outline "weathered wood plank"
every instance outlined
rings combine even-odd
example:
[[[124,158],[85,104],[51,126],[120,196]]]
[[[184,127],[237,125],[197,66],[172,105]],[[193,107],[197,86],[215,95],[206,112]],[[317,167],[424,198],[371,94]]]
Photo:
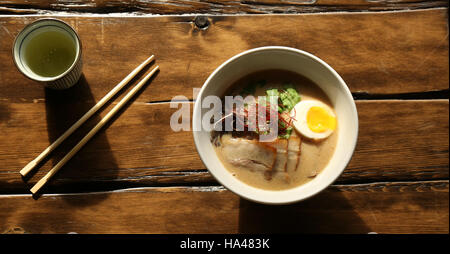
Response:
[[[448,115],[448,100],[430,101],[423,100],[413,101],[387,101],[357,101],[357,105],[359,120],[359,134],[357,146],[354,156],[341,178],[342,182],[351,182],[363,178],[375,181],[388,181],[388,179],[407,180],[420,179],[424,177],[428,179],[448,179],[449,160],[449,147],[448,138],[449,134]]]
[[[212,14],[251,14],[296,13],[306,13],[340,11],[368,11],[407,10],[423,8],[447,7],[448,1],[426,0],[419,1],[413,0],[370,1],[364,0],[294,0],[290,1],[278,0],[256,0],[245,1],[223,0],[204,1],[182,0],[158,1],[149,1],[139,0],[133,1],[111,0],[99,0],[93,1],[89,0],[75,1],[65,0],[61,1],[51,0],[42,1],[32,0],[17,0],[13,2],[1,0],[0,3],[0,13],[7,14],[45,14],[58,12],[79,13],[132,13],[136,15],[149,14],[182,14],[189,13]]]
[[[28,195],[0,195],[0,232],[11,233],[135,233],[317,233],[449,233],[448,197],[449,181],[433,181],[431,182],[414,182],[382,183],[357,185],[333,186],[312,198],[296,204],[280,206],[269,206],[257,204],[244,200],[220,187],[152,188],[133,189],[114,192],[57,195],[44,195],[35,201]]]
[[[207,171],[199,158],[195,148],[191,132],[173,132],[169,125],[171,114],[178,109],[169,107],[169,103],[140,103],[134,102],[106,129],[95,137],[70,161],[65,166],[49,185],[45,193],[87,190],[105,190],[129,187],[154,185],[217,184]],[[358,144],[354,155],[347,168],[337,183],[354,183],[380,181],[448,179],[449,165],[449,107],[448,100],[370,100],[357,102],[360,124]],[[77,103],[78,96],[55,97],[49,93],[46,104],[39,100],[34,103],[0,103],[0,116],[4,116],[0,124],[0,189],[1,193],[27,193],[32,184],[45,174],[66,153],[99,121],[100,116],[96,116],[78,131],[53,154],[50,160],[25,184],[18,173],[20,169],[36,156],[84,113],[91,106],[84,103]],[[100,114],[104,115],[112,105]],[[145,89],[150,90],[153,83]]]
[[[108,91],[150,54],[155,54],[162,71],[151,87],[139,96],[138,102],[167,101],[177,95],[184,95],[192,99],[192,88],[201,86],[212,71],[223,62],[234,55],[248,49],[261,46],[274,45],[290,46],[311,52],[326,61],[340,73],[352,91],[359,93],[391,94],[436,91],[449,89],[448,34],[447,9],[434,9],[432,10],[396,12],[368,13],[356,13],[288,15],[212,16],[208,18],[209,25],[207,29],[201,30],[194,25],[194,16],[131,18],[61,17],[78,31],[83,43],[83,53],[85,82],[89,84],[93,99],[98,100],[105,95]],[[38,17],[25,17],[19,18],[0,17],[0,24],[0,91],[0,100],[7,102],[29,102],[45,98],[44,88],[25,78],[16,69],[12,61],[11,48],[14,37],[24,25]]]

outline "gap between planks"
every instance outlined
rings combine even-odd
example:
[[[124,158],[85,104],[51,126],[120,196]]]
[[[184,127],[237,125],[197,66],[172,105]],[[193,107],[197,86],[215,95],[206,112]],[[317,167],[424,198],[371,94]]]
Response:
[[[409,93],[401,94],[405,96],[396,97],[395,94],[370,94],[363,92],[352,93],[355,102],[374,101],[393,101],[391,102],[400,101],[448,101],[449,97],[448,90],[444,90],[445,94],[441,94],[437,96],[428,98],[427,91],[423,97],[419,95],[419,96],[410,95]],[[195,103],[196,99],[190,99],[186,100],[161,100],[145,102],[137,102],[135,101],[130,104],[141,105],[156,105],[160,104],[181,103]],[[20,101],[20,103],[45,103],[45,98],[38,98],[40,99],[26,100]],[[0,100],[0,101],[1,102],[11,102],[7,99]],[[117,104],[117,102],[112,102],[109,104],[113,105]],[[416,94],[415,92],[410,94]],[[90,103],[87,100],[86,103]]]
[[[206,1],[200,2],[187,0],[163,1],[144,1],[120,2],[107,0],[105,1],[87,1],[83,0],[75,2],[62,0],[55,4],[53,1],[43,1],[39,2],[18,0],[13,2],[5,2],[0,7],[0,11],[17,14],[28,14],[32,13],[43,14],[61,11],[72,13],[84,13],[88,14],[103,13],[130,13],[134,15],[144,15],[150,13],[158,14],[205,13],[250,13],[259,14],[282,13],[316,12],[339,11],[369,11],[392,10],[426,9],[440,7],[447,7],[447,2],[442,0],[414,1],[382,1],[360,0],[318,0],[312,1],[308,0],[302,1],[285,1],[281,0],[269,1],[236,1],[210,2]]]
[[[367,191],[370,192],[384,191],[381,189],[385,187],[395,188],[399,193],[405,188],[417,186],[418,187],[426,187],[433,188],[433,191],[448,192],[449,190],[449,179],[441,179],[443,180],[409,181],[398,181],[386,182],[386,181],[362,183],[350,184],[333,184],[324,190],[343,192]],[[80,192],[60,193],[47,193],[43,194],[38,198],[49,197],[69,196],[86,195],[93,195],[119,193],[150,193],[154,192],[158,193],[197,192],[214,192],[221,193],[219,192],[230,191],[221,185],[195,186],[181,186],[162,186],[160,187],[156,186],[144,187],[126,188],[103,191]],[[0,198],[17,197],[31,197],[33,194],[20,193],[15,194],[0,194]]]
[[[185,13],[161,14],[156,13],[134,12],[122,12],[100,13],[94,13],[59,11],[55,11],[41,10],[37,13],[13,14],[1,14],[3,12],[8,10],[9,8],[0,6],[0,14],[0,18],[23,17],[61,17],[100,18],[148,18],[171,17],[193,17],[197,16],[216,17],[220,17],[227,16],[231,17],[242,16],[242,17],[249,16],[263,16],[280,15],[288,17],[290,16],[307,15],[325,15],[348,14],[380,13],[417,12],[431,10],[447,10],[448,6],[425,7],[410,9],[386,10],[381,9],[379,10],[374,9],[352,10],[332,10],[313,12],[281,13],[280,12],[260,13],[214,13],[197,13],[199,12]],[[34,10],[32,9],[22,9],[25,11]]]
[[[399,98],[395,97],[389,98],[390,96],[381,95],[377,96],[370,96],[370,94],[353,94],[352,92],[355,102],[374,101],[383,101],[387,102],[389,101],[393,102],[400,101],[413,101],[411,102],[418,101],[449,101],[448,94],[447,92],[447,97],[443,96],[441,96],[434,98],[423,98],[411,97],[407,96],[403,98],[399,97]],[[168,100],[158,101],[153,101],[141,103],[143,105],[167,104],[172,103],[195,103],[196,99],[191,99],[187,100],[176,100],[172,101]],[[141,102],[135,102],[139,104]]]

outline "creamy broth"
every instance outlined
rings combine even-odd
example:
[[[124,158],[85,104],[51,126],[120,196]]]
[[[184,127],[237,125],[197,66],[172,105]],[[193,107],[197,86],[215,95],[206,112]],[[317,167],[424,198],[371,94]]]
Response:
[[[318,175],[327,165],[334,152],[337,141],[337,129],[326,139],[319,141],[308,140],[294,130],[292,132],[292,136],[298,136],[301,140],[299,161],[296,170],[291,170],[284,173],[276,172],[272,174],[270,180],[263,172],[256,170],[249,170],[248,168],[235,166],[227,161],[224,157],[224,146],[219,143],[213,146],[217,155],[227,170],[234,176],[245,183],[258,188],[270,190],[278,190],[289,189],[306,183]],[[254,82],[265,81],[265,86],[256,86],[255,92],[251,95],[258,96],[265,96],[265,91],[270,88],[282,88],[283,84],[288,83],[293,84],[295,88],[300,95],[302,100],[314,99],[322,102],[332,107],[330,101],[322,90],[318,86],[308,79],[295,73],[281,70],[265,70],[248,75],[234,83],[225,95],[239,95],[242,91],[249,83]],[[222,133],[222,138],[227,135],[231,136],[231,133]]]

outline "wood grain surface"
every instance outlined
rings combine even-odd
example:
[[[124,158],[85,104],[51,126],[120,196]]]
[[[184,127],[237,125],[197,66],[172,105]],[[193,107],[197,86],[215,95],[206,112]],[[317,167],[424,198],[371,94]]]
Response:
[[[449,183],[449,79],[447,1],[373,1],[355,0],[279,1],[164,1],[165,5],[157,1],[105,1],[0,1],[0,14],[17,14],[21,16],[0,16],[0,233],[254,233],[287,232],[316,233],[449,233],[448,195]],[[349,165],[334,185],[312,199],[292,205],[272,207],[249,202],[226,190],[208,173],[197,154],[191,132],[172,132],[169,127],[170,116],[176,109],[169,108],[170,100],[177,95],[185,95],[192,110],[193,102],[192,88],[199,88],[214,69],[230,57],[245,50],[265,45],[282,45],[303,49],[318,56],[334,67],[347,83],[355,98],[359,117],[359,136],[356,151]],[[49,90],[23,77],[13,65],[11,49],[14,38],[23,26],[43,16],[30,16],[22,14],[63,14],[57,16],[72,25],[80,35],[83,45],[83,76],[77,85],[65,91]],[[117,102],[111,102],[57,149],[30,178],[22,179],[18,171],[68,128],[135,67],[153,53],[161,71],[139,95],[130,103],[61,170],[44,190],[45,195],[32,199],[28,189],[67,153]],[[284,13],[310,13],[293,15],[213,15],[229,13],[251,14]],[[208,14],[175,16],[149,16],[143,14],[178,14],[182,13]],[[117,17],[89,15],[115,12]],[[126,94],[128,87],[115,97],[116,101]]]
[[[178,109],[170,109],[169,103],[135,103],[127,108],[106,130],[101,132],[95,137],[70,161],[65,166],[49,186],[47,192],[67,192],[85,190],[98,190],[128,187],[189,184],[198,185],[216,183],[204,166],[198,156],[193,141],[192,133],[187,131],[173,132],[169,126],[171,114]],[[415,100],[365,100],[357,101],[360,129],[356,151],[344,174],[339,178],[338,183],[352,183],[403,180],[425,180],[448,179],[449,143],[449,121],[448,100],[433,100],[429,101]],[[4,165],[0,170],[0,190],[4,193],[28,193],[28,189],[54,165],[99,121],[100,117],[92,120],[58,149],[49,161],[43,165],[39,171],[25,183],[17,172],[55,139],[83,113],[70,110],[83,108],[75,102],[71,103],[65,99],[61,99],[61,103],[54,102],[38,103],[19,103],[9,104],[8,112],[14,112],[1,126],[0,139],[8,142],[0,142],[0,165]],[[108,108],[99,115],[107,113]]]
[[[142,61],[152,54],[156,56],[161,72],[152,84],[152,88],[139,95],[138,102],[167,101],[178,95],[183,95],[192,100],[192,88],[199,88],[215,68],[231,57],[245,50],[262,46],[275,45],[295,47],[316,55],[332,66],[344,79],[352,92],[375,94],[391,94],[448,90],[449,73],[447,12],[444,8],[431,10],[375,13],[351,13],[308,15],[230,16],[212,16],[208,19],[209,25],[204,31],[194,25],[195,16],[190,16],[135,18],[98,18],[80,17],[62,18],[77,30],[83,42],[84,75],[92,93],[92,98],[97,101]],[[24,80],[23,76],[12,66],[11,49],[14,37],[26,23],[32,22],[37,17],[24,17],[19,20],[3,16],[0,20],[0,36],[5,39],[0,41],[1,99],[10,102],[30,102],[45,98],[45,91],[31,80]],[[122,35],[117,40],[117,34]]]
[[[332,186],[318,195],[305,201],[291,205],[277,206],[269,206],[252,203],[242,199],[220,187],[185,187],[145,188],[108,192],[42,196],[37,202],[28,196],[22,195],[0,196],[0,202],[3,207],[0,212],[3,223],[0,223],[0,232],[13,233],[120,233],[124,232],[135,233],[266,233],[270,232],[281,233],[358,233],[366,234],[370,232],[383,233],[448,233],[448,202],[440,202],[449,198],[448,189],[448,181],[432,181],[427,183],[409,182],[385,183],[337,186]]]
[[[442,0],[438,1],[434,0],[397,0],[381,1],[359,0],[248,0],[244,1],[220,0],[205,1],[185,0],[155,1],[137,0],[133,1],[115,0],[83,0],[79,1],[61,0],[24,0],[8,1],[0,0],[0,13],[9,14],[49,14],[61,12],[68,13],[120,13],[118,14],[129,13],[134,15],[153,14],[184,14],[188,13],[211,14],[263,14],[286,13],[292,14],[297,13],[334,12],[343,11],[372,11],[405,10],[444,7],[448,7],[448,1]]]

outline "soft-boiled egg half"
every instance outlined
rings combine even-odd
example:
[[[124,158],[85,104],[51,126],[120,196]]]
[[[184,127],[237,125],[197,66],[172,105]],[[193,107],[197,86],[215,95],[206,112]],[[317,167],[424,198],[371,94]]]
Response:
[[[337,122],[335,114],[331,108],[323,102],[315,100],[303,100],[295,105],[291,112],[291,115],[294,119],[293,124],[295,129],[301,134],[307,138],[311,139],[318,140],[324,139],[330,136],[337,127]]]

